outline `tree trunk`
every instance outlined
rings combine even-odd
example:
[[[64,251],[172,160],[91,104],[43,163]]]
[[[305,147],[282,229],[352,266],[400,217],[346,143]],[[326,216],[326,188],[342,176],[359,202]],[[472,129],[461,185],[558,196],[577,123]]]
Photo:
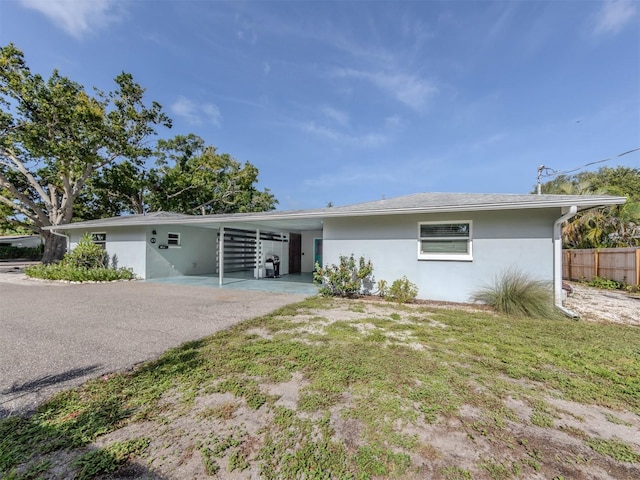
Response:
[[[44,264],[57,263],[63,258],[67,248],[67,242],[66,238],[51,233],[51,232],[46,231],[41,233],[44,240],[44,251],[42,261]]]

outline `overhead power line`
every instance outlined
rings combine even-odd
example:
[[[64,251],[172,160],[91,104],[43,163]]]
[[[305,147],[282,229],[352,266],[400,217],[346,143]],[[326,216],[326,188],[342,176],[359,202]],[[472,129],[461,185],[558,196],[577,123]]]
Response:
[[[640,150],[640,147],[634,149],[621,153],[611,157],[600,160],[587,163],[575,168],[568,170],[561,171],[555,170],[551,168],[544,165],[540,165],[537,170],[537,193],[540,194],[541,192],[541,177],[552,177],[569,174],[577,171],[589,166],[610,161],[617,158],[633,153]]]
[[[596,161],[587,163],[578,167],[568,170],[561,171],[557,171],[547,167],[543,167],[545,171],[552,172],[541,175],[547,177],[552,176],[563,175],[575,172],[589,166],[597,164],[606,162],[626,155],[640,150],[640,147],[627,151],[611,157]]]

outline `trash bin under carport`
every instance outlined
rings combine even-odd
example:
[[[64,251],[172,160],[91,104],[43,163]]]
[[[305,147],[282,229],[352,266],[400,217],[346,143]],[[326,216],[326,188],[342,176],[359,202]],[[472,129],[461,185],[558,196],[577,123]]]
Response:
[[[267,278],[278,278],[280,275],[280,263],[279,256],[275,255],[271,255],[266,258],[265,263],[265,272]]]

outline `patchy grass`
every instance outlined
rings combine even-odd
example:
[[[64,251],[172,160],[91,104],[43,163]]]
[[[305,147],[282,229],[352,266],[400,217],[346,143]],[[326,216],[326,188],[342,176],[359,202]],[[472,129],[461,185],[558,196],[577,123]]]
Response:
[[[28,418],[11,418],[0,421],[0,477],[25,479],[52,476],[62,463],[69,475],[84,478],[115,472],[143,459],[147,476],[192,477],[194,471],[222,477],[229,474],[266,478],[524,478],[535,474],[547,478],[570,478],[570,472],[608,471],[612,478],[635,478],[640,472],[640,447],[632,441],[640,425],[640,330],[631,327],[498,316],[481,312],[314,297],[199,341],[186,343],[132,372],[94,380],[77,389],[58,394]],[[587,408],[624,438],[596,437],[588,423],[555,404],[557,399]]]

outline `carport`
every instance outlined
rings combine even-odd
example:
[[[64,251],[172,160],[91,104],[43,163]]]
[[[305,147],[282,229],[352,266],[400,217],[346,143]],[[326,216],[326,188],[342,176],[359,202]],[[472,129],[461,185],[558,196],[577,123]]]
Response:
[[[177,284],[216,284],[220,287],[255,289],[265,291],[299,291],[302,283],[306,284],[305,294],[316,291],[311,282],[315,262],[322,262],[321,255],[323,222],[321,215],[310,215],[306,211],[294,212],[268,212],[196,216],[164,212],[156,212],[144,215],[132,215],[68,224],[56,231],[67,236],[72,249],[84,233],[88,234],[106,249],[113,264],[130,267],[139,278]],[[269,270],[267,260],[277,258],[278,271]],[[258,289],[253,281],[261,283]],[[282,278],[276,278],[279,270]]]

